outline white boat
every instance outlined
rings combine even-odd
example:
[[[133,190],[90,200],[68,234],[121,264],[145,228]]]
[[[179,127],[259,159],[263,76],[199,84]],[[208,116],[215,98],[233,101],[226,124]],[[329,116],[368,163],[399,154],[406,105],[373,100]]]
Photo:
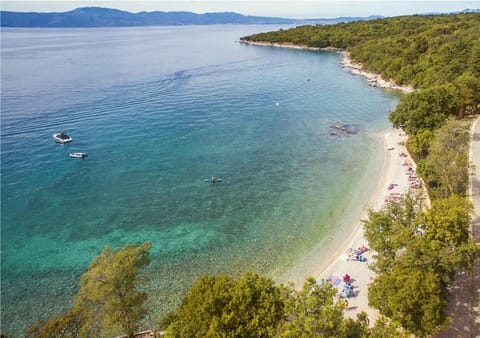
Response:
[[[72,158],[82,158],[82,159],[87,157],[88,156],[87,153],[77,152],[73,152],[75,153],[71,153],[68,155]]]
[[[63,133],[57,133],[53,134],[53,137],[57,143],[64,143],[71,142],[72,140],[72,138],[65,133],[61,132]]]

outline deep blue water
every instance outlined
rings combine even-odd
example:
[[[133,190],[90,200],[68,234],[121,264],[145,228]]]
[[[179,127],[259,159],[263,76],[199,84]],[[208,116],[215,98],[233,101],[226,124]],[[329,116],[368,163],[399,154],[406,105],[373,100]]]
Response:
[[[280,279],[294,279],[309,273],[314,262],[335,245],[338,233],[348,228],[346,222],[364,207],[365,194],[375,186],[373,171],[380,169],[382,148],[378,136],[389,126],[387,116],[398,100],[381,90],[369,87],[363,79],[352,76],[339,66],[340,55],[330,52],[316,52],[248,46],[236,42],[240,36],[278,28],[265,26],[208,26],[98,29],[3,29],[1,36],[1,239],[2,332],[17,335],[38,319],[47,318],[67,308],[78,284],[78,277],[105,245],[117,246],[127,243],[152,242],[152,262],[146,271],[151,279],[147,286],[153,310],[150,320],[177,305],[183,294],[199,275],[215,273],[239,274],[250,269]],[[329,127],[335,123],[349,124],[360,131],[357,135],[343,135]],[[62,145],[53,142],[52,134],[59,131],[68,132],[73,138],[73,143]],[[72,159],[67,155],[73,151],[88,152],[86,160]],[[214,185],[203,181],[214,174],[223,182]]]

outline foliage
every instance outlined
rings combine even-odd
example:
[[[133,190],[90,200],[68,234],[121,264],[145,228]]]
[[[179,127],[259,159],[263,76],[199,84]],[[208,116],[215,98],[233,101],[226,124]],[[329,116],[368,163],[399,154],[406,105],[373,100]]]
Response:
[[[72,338],[79,337],[81,329],[83,319],[80,313],[75,311],[71,311],[66,313],[52,318],[46,322],[40,321],[28,329],[26,333],[26,337],[35,337],[42,338],[59,337]]]
[[[436,198],[444,198],[453,194],[466,195],[468,180],[468,150],[469,134],[466,123],[453,119],[449,119],[444,126],[436,131],[427,156],[425,160],[425,179],[431,189],[431,195]]]
[[[429,129],[423,129],[414,134],[410,135],[407,140],[407,147],[410,153],[414,159],[417,159],[417,169],[419,165],[418,162],[425,158],[428,154],[429,149],[431,144],[433,140],[433,132]]]
[[[280,337],[344,337],[345,335],[347,321],[344,321],[343,316],[344,304],[341,302],[334,302],[334,295],[338,291],[329,284],[322,286],[318,285],[314,278],[308,278],[304,284],[302,290],[298,290],[291,289],[287,298],[287,304],[286,309],[288,314],[288,318],[280,329]]]
[[[375,325],[369,332],[369,338],[404,338],[410,336],[401,331],[401,327],[398,323],[391,320],[384,316],[380,316],[375,323]]]
[[[73,308],[67,313],[52,318],[44,325],[38,325],[30,329],[29,333],[35,337],[98,337],[124,333],[131,337],[138,330],[140,322],[146,313],[145,303],[147,296],[145,292],[138,290],[143,280],[138,275],[141,269],[151,261],[148,256],[151,246],[150,242],[139,246],[129,245],[113,250],[108,246],[93,260],[87,271],[82,275],[78,294],[76,296]]]
[[[395,127],[402,127],[407,133],[415,135],[419,132],[426,129],[430,130],[434,130],[442,126],[446,118],[456,114],[459,109],[457,94],[455,87],[450,84],[443,84],[414,92],[404,97],[394,112],[391,113],[390,118]]]
[[[238,279],[234,279],[224,275],[209,277],[201,277],[186,296],[178,310],[173,314],[169,314],[167,319],[161,322],[166,323],[170,322],[166,332],[166,337],[275,337],[365,337],[369,328],[366,313],[359,314],[356,320],[343,318],[343,313],[345,306],[343,302],[336,302],[336,289],[329,284],[320,285],[312,278],[307,279],[301,290],[297,290],[290,286],[275,286],[272,280],[253,273],[247,273]]]
[[[471,203],[457,195],[453,195],[447,199],[440,199],[433,202],[431,209],[425,214],[425,235],[428,240],[433,241],[438,241],[453,247],[459,246],[469,240],[469,227],[471,220],[472,207]]]
[[[368,295],[369,301],[369,305],[379,309],[382,314],[390,318],[399,322],[405,328],[417,336],[426,336],[435,333],[440,328],[448,323],[446,312],[446,300],[442,292],[442,288],[439,280],[436,274],[430,271],[423,271],[418,269],[395,265],[390,273],[381,275],[370,285]]]
[[[454,279],[454,272],[458,269],[472,270],[473,263],[480,255],[480,247],[472,241],[469,230],[472,206],[466,199],[457,195],[452,195],[448,198],[434,200],[430,209],[422,211],[417,202],[408,196],[402,203],[386,205],[381,211],[370,211],[368,219],[365,223],[365,235],[371,248],[378,253],[371,267],[378,275],[369,287],[369,305],[379,309],[381,314],[401,324],[407,331],[419,336],[425,336],[433,334],[449,323],[446,313],[448,289]]]
[[[392,270],[398,255],[412,239],[421,231],[420,227],[417,223],[418,211],[418,202],[408,195],[402,203],[387,204],[381,211],[369,211],[369,216],[368,220],[364,222],[365,237],[369,243],[370,248],[376,252],[375,258],[375,262],[371,264],[371,269],[378,273],[387,273]]]
[[[176,314],[177,319],[167,328],[167,337],[263,337],[272,336],[284,313],[284,301],[280,288],[275,286],[272,279],[261,277],[254,273],[247,273],[237,280],[224,275],[210,277],[206,276],[200,278],[185,297]]]

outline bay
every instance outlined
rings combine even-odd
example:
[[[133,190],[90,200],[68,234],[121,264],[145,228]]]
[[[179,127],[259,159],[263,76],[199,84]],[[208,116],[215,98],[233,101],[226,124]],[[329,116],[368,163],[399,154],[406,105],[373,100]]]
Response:
[[[2,331],[18,337],[26,327],[69,308],[80,276],[106,244],[115,247],[129,243],[152,242],[152,262],[145,272],[151,279],[146,286],[152,311],[145,325],[151,325],[159,315],[175,308],[187,290],[201,274],[238,274],[253,270],[282,282],[303,280],[337,246],[363,208],[363,202],[375,186],[375,177],[382,163],[382,147],[379,136],[389,127],[388,112],[397,104],[397,96],[369,86],[362,78],[352,76],[339,66],[339,54],[250,46],[238,43],[239,37],[279,27],[222,25],[199,27],[164,27],[73,29],[2,29],[1,120],[1,241]],[[64,145],[54,143],[52,133],[66,131],[74,141]],[[359,132],[353,135],[340,133],[330,126],[344,123]],[[69,152],[88,152],[86,160],[70,159]],[[216,184],[203,181],[214,175],[223,180]]]

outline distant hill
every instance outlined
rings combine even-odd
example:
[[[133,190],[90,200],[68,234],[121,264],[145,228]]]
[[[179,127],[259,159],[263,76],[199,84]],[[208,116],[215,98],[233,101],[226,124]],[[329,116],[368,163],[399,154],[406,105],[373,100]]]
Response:
[[[164,12],[160,11],[148,12],[132,13],[115,9],[92,7],[83,7],[68,12],[56,13],[20,12],[0,11],[1,27],[117,27],[142,26],[198,25],[229,24],[328,24],[381,18],[381,16],[359,17],[345,17],[330,19],[310,19],[306,20],[271,17],[249,16],[231,12],[198,14],[191,12]]]

